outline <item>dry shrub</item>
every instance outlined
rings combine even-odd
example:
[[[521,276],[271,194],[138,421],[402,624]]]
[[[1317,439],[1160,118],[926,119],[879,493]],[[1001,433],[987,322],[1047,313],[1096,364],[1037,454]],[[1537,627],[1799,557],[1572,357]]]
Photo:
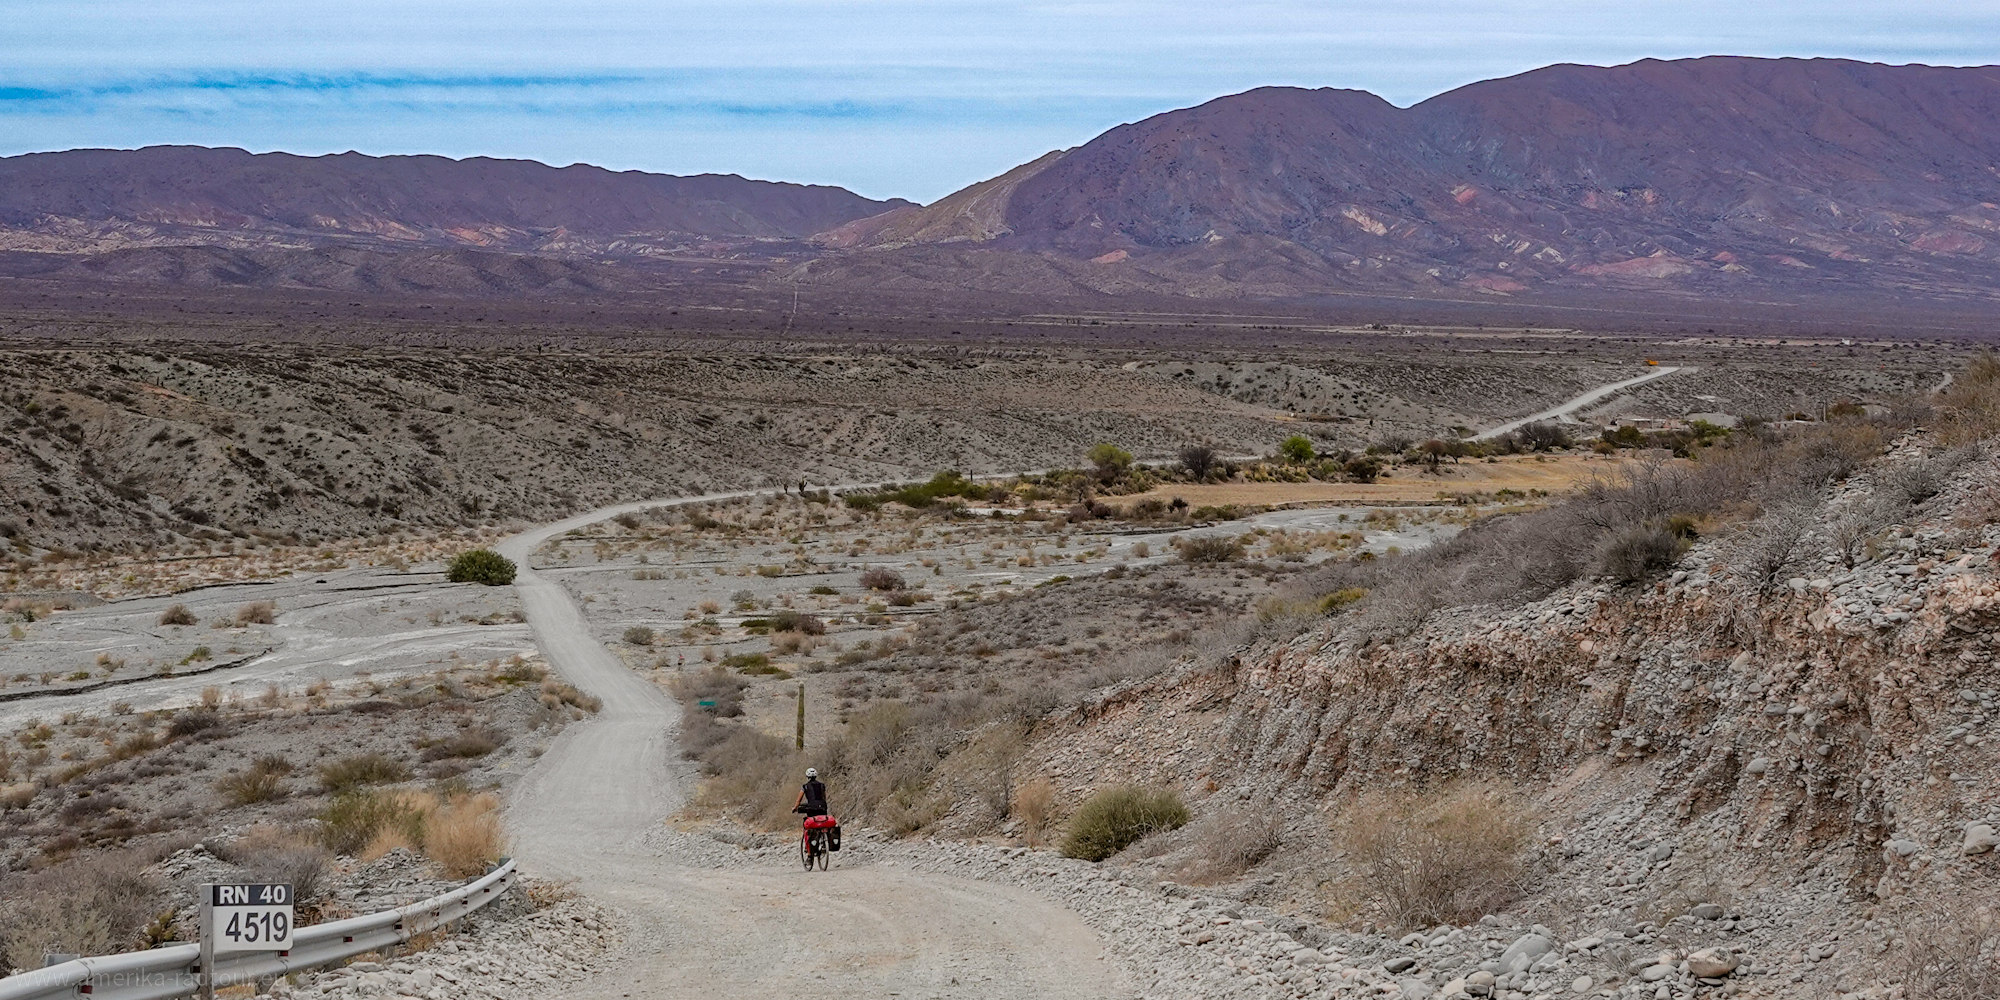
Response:
[[[522,878],[520,882],[531,907],[535,910],[543,910],[581,897],[573,881],[548,881],[530,878]]]
[[[270,801],[285,797],[290,791],[288,783],[282,777],[292,771],[291,764],[276,756],[267,756],[258,759],[246,770],[228,775],[216,783],[216,791],[233,805],[241,806]]]
[[[1596,556],[1596,572],[1622,583],[1635,583],[1672,566],[1680,553],[1680,540],[1668,529],[1643,525],[1633,525],[1616,530],[1600,544]]]
[[[386,832],[392,831],[410,845],[420,844],[430,808],[436,803],[432,797],[414,791],[356,790],[341,793],[318,816],[317,837],[326,848],[340,854],[359,855],[373,844]]]
[[[422,852],[452,876],[476,875],[505,852],[505,839],[501,824],[498,798],[490,793],[460,793],[443,796],[415,790],[370,790],[341,794],[319,817],[318,839],[329,849],[373,861],[397,847]]]
[[[294,897],[301,906],[311,907],[326,890],[326,876],[332,855],[306,832],[286,829],[260,822],[216,851],[223,859],[247,869],[257,882],[286,883],[293,885]]]
[[[880,591],[899,591],[905,589],[906,583],[901,574],[886,567],[876,566],[866,570],[858,577],[858,582],[866,589]]]
[[[1815,510],[1810,500],[1794,497],[1770,504],[1762,517],[1738,526],[1727,547],[1728,561],[1738,577],[1748,583],[1759,593],[1768,593],[1799,564],[1805,555],[1805,543]]]
[[[1072,818],[1061,851],[1065,856],[1100,862],[1150,835],[1179,828],[1188,821],[1189,813],[1178,794],[1170,790],[1124,786],[1102,790],[1084,802]]]
[[[368,785],[388,784],[409,780],[411,773],[407,766],[381,753],[372,752],[342,758],[320,768],[320,785],[328,792],[343,793]]]
[[[235,620],[238,625],[260,624],[269,625],[274,623],[276,608],[274,601],[263,600],[248,603],[240,607],[236,613]]]
[[[1176,539],[1174,544],[1182,561],[1193,564],[1214,564],[1233,561],[1241,556],[1242,548],[1238,538],[1218,535],[1203,535],[1184,539]]]
[[[478,758],[491,754],[507,742],[505,735],[485,727],[473,727],[451,738],[434,744],[424,749],[422,756],[425,761]]]
[[[40,968],[45,953],[105,954],[139,946],[146,925],[169,904],[164,887],[142,872],[148,858],[136,853],[115,853],[72,862],[8,883],[0,897],[0,954],[5,964],[22,969]]]
[[[1963,372],[1958,373],[1949,387],[1935,397],[1936,424],[1940,438],[1948,444],[1961,444],[1988,438],[2000,432],[2000,359],[1990,354],[1982,354],[1969,362]]]
[[[158,623],[163,626],[190,626],[198,623],[198,619],[186,605],[181,603],[176,603],[167,608],[158,619]]]
[[[1517,803],[1525,796],[1516,789],[1475,784],[1458,784],[1435,789],[1367,793],[1345,813],[1335,832],[1355,869],[1359,886],[1391,924],[1404,928],[1469,923],[1520,896],[1525,849],[1537,825],[1531,812]]]
[[[623,634],[623,641],[629,645],[642,646],[651,646],[655,640],[655,631],[649,627],[643,626],[633,626],[626,629]]]
[[[2000,995],[2000,917],[1989,900],[1975,895],[1951,895],[1939,892],[1917,899],[1915,912],[1899,923],[1904,943],[1887,965],[1896,973],[1894,981],[1903,985],[1907,996],[1938,1000],[1987,1000]]]
[[[213,729],[221,724],[218,713],[208,709],[191,709],[176,714],[168,727],[169,738],[182,738]]]
[[[539,700],[547,709],[554,710],[566,705],[574,707],[586,713],[596,713],[602,709],[602,700],[583,692],[571,685],[549,677],[542,681]]]
[[[705,805],[729,811],[743,820],[764,829],[781,829],[795,823],[791,811],[806,764],[791,740],[771,736],[746,727],[718,723],[704,714],[689,712],[687,731],[699,730],[700,760],[710,779],[701,789],[700,799]],[[845,786],[832,781],[831,804],[837,813],[843,804],[838,796]],[[684,753],[694,756],[696,744],[685,744]]]
[[[0,810],[15,809],[24,809],[33,801],[38,789],[34,783],[18,783],[16,784],[0,786]]]
[[[1272,809],[1238,805],[1225,809],[1197,822],[1192,854],[1182,868],[1182,876],[1194,884],[1206,884],[1224,881],[1247,872],[1275,853],[1282,844],[1284,829],[1283,821]]]
[[[1030,846],[1040,846],[1049,826],[1054,806],[1055,787],[1048,777],[1036,777],[1024,783],[1014,791],[1011,814],[1020,822],[1023,836]]]
[[[483,872],[505,854],[506,842],[501,823],[499,798],[491,793],[461,796],[448,800],[425,827],[422,850],[449,874],[458,877],[468,877]]]

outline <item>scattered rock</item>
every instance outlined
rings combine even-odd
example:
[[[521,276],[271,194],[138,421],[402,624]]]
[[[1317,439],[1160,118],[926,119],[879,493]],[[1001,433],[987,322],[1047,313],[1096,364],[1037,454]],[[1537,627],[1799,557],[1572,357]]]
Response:
[[[1718,904],[1710,902],[1711,903],[1702,903],[1692,908],[1691,912],[1693,916],[1703,920],[1718,920],[1723,918],[1726,913],[1725,908]]]
[[[1710,948],[1694,952],[1686,960],[1689,973],[1697,977],[1708,978],[1719,978],[1729,975],[1738,967],[1739,959],[1733,952],[1723,948]]]

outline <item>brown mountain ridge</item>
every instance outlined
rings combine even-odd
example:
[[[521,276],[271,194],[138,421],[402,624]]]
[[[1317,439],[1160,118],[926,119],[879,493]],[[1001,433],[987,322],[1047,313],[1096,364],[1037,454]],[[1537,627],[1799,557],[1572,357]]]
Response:
[[[1261,88],[1115,128],[1081,146],[1007,174],[982,235],[924,238],[960,209],[961,196],[835,230],[823,244],[901,253],[918,270],[912,246],[967,245],[1036,259],[1005,270],[989,264],[964,269],[1084,288],[1178,290],[1195,294],[1302,294],[1353,287],[1512,294],[1580,287],[1667,290],[1712,295],[1769,287],[1990,299],[2000,282],[2000,67],[1891,66],[1838,60],[1715,57],[1603,67],[1560,65],[1460,88],[1403,110],[1359,90]],[[872,228],[884,230],[874,241],[852,238]]]
[[[1076,149],[1052,152],[926,206],[869,200],[842,189],[711,176],[681,177],[507,160],[267,154],[189,147],[78,151],[0,158],[0,275],[25,279],[496,297],[684,294],[691,283],[727,283],[795,301],[794,288],[815,287],[839,296],[1002,297],[1015,302],[1224,299],[1330,305],[1342,296],[1463,305],[1503,298],[1555,308],[1702,301],[1708,306],[1984,315],[2000,293],[2000,67],[1895,66],[1839,60],[1714,57],[1604,67],[1558,65],[1460,88],[1404,109],[1358,90],[1261,88],[1116,127]]]

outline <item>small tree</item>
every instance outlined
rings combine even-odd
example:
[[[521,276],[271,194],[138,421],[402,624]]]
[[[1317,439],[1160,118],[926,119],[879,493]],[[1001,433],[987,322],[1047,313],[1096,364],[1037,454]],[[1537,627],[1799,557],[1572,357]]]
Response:
[[[1129,469],[1133,461],[1132,454],[1110,443],[1099,443],[1089,450],[1087,457],[1094,467],[1099,479],[1107,483],[1115,481]]]
[[[489,549],[474,549],[461,553],[452,560],[447,572],[447,580],[456,583],[469,582],[492,586],[503,586],[513,583],[517,567],[512,561]]]
[[[1314,460],[1316,453],[1311,441],[1306,436],[1294,434],[1282,442],[1279,449],[1280,454],[1288,463],[1301,464]]]
[[[1530,450],[1539,452],[1569,447],[1574,443],[1566,430],[1554,422],[1542,421],[1523,426],[1516,433],[1521,444]]]
[[[1191,478],[1198,480],[1204,479],[1215,466],[1217,457],[1214,448],[1204,444],[1193,444],[1181,448],[1178,454],[1178,459]]]

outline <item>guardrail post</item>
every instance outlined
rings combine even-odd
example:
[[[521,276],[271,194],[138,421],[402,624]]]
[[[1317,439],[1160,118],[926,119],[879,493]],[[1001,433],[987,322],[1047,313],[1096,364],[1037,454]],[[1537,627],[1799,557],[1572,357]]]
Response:
[[[213,885],[205,883],[200,887],[199,920],[200,935],[199,939],[200,953],[199,961],[201,990],[200,996],[205,1000],[215,1000],[215,942],[210,930],[212,923]]]

